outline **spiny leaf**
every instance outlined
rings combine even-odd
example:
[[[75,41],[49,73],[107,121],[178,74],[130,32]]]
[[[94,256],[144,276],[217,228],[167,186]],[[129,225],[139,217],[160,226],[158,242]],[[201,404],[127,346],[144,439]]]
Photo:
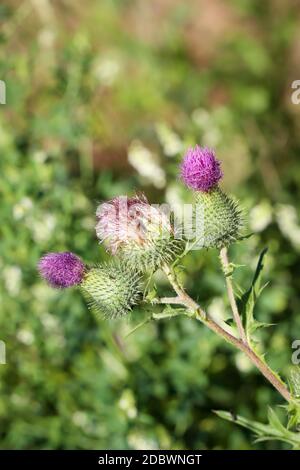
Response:
[[[238,237],[237,241],[243,241],[243,240],[251,238],[254,234],[255,235],[254,231],[253,233],[252,231],[251,233]]]
[[[137,325],[127,334],[126,334],[125,338],[127,338],[137,331],[139,329],[148,323],[152,320],[152,316],[150,316],[143,321]]]
[[[242,294],[238,302],[240,311],[242,315],[247,337],[250,342],[253,341],[252,335],[257,329],[270,325],[255,320],[254,315],[254,309],[258,298],[261,294],[267,284],[261,285],[261,276],[264,265],[263,262],[268,249],[266,247],[261,253],[259,257],[256,269],[250,286],[248,290]]]
[[[133,328],[126,336],[126,338],[137,331],[139,329],[144,326],[148,323],[154,320],[159,320],[163,319],[170,318],[181,315],[188,315],[187,310],[184,308],[173,308],[172,306],[168,305],[162,310],[162,312],[157,313],[153,313],[140,323]]]
[[[256,442],[259,442],[271,440],[277,440],[285,442],[291,445],[295,449],[300,449],[300,434],[293,432],[289,431],[281,422],[275,412],[270,407],[268,416],[269,420],[269,424],[263,424],[243,417],[239,415],[235,415],[229,412],[219,410],[214,412],[220,417],[228,421],[233,422],[239,425],[252,431],[256,436]]]
[[[271,407],[269,407],[268,412],[268,420],[271,427],[278,430],[278,432],[285,434],[287,432],[288,432],[286,428],[284,427],[279,418],[275,412]]]
[[[228,421],[233,422],[254,432],[256,435],[261,436],[270,432],[270,427],[261,423],[251,420],[250,420],[239,415],[235,415],[232,413],[226,411],[220,410],[214,410],[214,413],[218,416]]]
[[[288,412],[289,414],[288,429],[291,429],[296,428],[299,433],[300,419],[300,402],[294,401],[295,402],[290,402],[287,407]]]
[[[167,305],[163,310],[162,312],[158,313],[153,313],[152,317],[154,320],[158,320],[167,318],[171,318],[176,316],[183,315],[187,314],[187,310],[184,308],[178,307],[180,308],[174,308],[169,305]]]
[[[147,301],[151,303],[157,296],[157,291],[155,287],[155,285],[153,288],[144,294],[145,296],[145,301]]]

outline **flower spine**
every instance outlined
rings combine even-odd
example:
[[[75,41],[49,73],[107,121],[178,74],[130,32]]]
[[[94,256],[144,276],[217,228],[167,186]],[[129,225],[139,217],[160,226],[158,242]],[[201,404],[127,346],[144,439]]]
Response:
[[[122,316],[127,315],[136,304],[140,302],[142,296],[141,291],[141,278],[137,271],[130,270],[124,263],[112,261],[112,262],[94,267],[90,268],[86,273],[80,287],[89,304],[94,311],[101,314],[106,318],[112,319]]]

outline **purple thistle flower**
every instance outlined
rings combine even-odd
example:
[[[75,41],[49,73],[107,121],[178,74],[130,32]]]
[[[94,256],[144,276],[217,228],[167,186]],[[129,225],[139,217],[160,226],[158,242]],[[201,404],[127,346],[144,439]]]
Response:
[[[197,144],[195,148],[189,148],[183,160],[181,167],[181,178],[187,186],[197,191],[208,192],[215,186],[223,176],[220,166],[220,161],[216,159],[214,151],[208,148],[201,148]]]
[[[85,270],[85,266],[79,257],[70,252],[62,252],[58,253],[48,253],[41,258],[38,264],[38,269],[41,275],[52,287],[59,288],[66,288],[75,285],[80,284],[83,278]]]

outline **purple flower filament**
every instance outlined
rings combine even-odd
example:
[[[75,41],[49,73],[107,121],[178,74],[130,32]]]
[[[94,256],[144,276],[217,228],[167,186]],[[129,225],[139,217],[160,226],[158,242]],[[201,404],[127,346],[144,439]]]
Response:
[[[38,264],[38,268],[41,275],[52,287],[61,288],[65,288],[80,284],[84,276],[85,266],[79,257],[70,252],[63,252],[59,253],[49,253],[41,258]]]
[[[214,151],[207,148],[202,148],[197,145],[195,148],[190,148],[187,152],[183,160],[181,167],[181,178],[188,187],[198,191],[207,192],[217,185],[219,181],[223,176],[219,160],[216,159]]]

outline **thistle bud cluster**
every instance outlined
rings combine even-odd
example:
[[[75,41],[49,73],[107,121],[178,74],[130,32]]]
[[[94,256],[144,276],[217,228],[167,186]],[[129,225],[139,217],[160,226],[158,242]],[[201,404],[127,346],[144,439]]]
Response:
[[[120,196],[99,205],[96,212],[96,236],[112,257],[111,261],[102,265],[88,266],[76,255],[70,252],[49,253],[41,258],[38,267],[40,274],[52,287],[59,288],[78,286],[94,310],[99,311],[107,318],[114,318],[125,315],[142,300],[141,290],[143,276],[148,272],[153,272],[164,265],[172,263],[183,250],[185,245],[183,238],[179,237],[168,213],[164,212],[161,208],[150,204],[143,193],[132,197]],[[201,210],[202,236],[201,246],[223,248],[238,238],[241,222],[241,214],[236,202],[223,192],[218,185],[223,175],[220,164],[212,150],[196,146],[188,150],[181,165],[181,177],[186,186],[196,192],[195,208]]]

